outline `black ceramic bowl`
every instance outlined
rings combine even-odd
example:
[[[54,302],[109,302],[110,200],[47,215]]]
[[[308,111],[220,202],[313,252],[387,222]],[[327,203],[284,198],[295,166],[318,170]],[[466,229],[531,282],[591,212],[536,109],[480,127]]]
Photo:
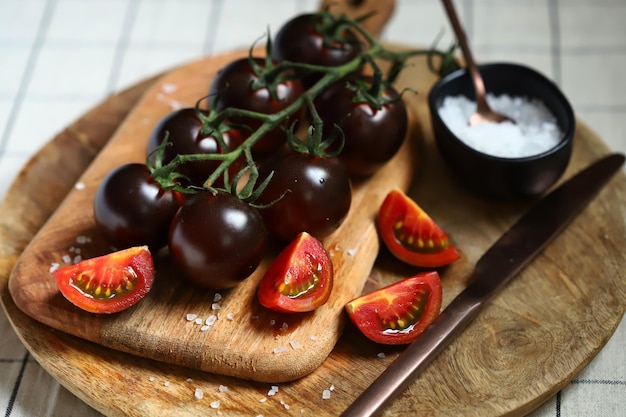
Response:
[[[438,110],[442,107],[445,97],[462,95],[474,101],[474,89],[467,71],[463,69],[454,72],[443,78],[432,87],[428,98],[435,138],[439,150],[449,167],[464,186],[472,191],[488,198],[503,199],[517,199],[535,196],[542,193],[555,183],[563,173],[570,159],[575,129],[575,117],[570,103],[557,86],[543,75],[532,69],[518,64],[504,63],[492,63],[479,66],[487,91],[496,95],[507,94],[511,96],[539,99],[552,112],[563,135],[557,145],[547,151],[533,156],[514,158],[492,156],[473,149],[455,136],[441,118]]]

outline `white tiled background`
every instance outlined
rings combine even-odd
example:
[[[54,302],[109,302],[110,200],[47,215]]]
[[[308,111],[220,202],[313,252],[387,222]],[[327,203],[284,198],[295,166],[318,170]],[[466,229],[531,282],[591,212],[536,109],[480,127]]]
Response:
[[[5,194],[11,181],[34,152],[65,126],[102,99],[144,78],[201,56],[249,46],[252,41],[264,34],[268,25],[275,32],[284,21],[299,13],[315,10],[319,1],[313,0],[0,0],[0,198]],[[626,0],[456,0],[457,7],[478,61],[514,61],[532,66],[557,82],[573,104],[578,117],[598,133],[612,150],[626,151]],[[22,346],[3,313],[0,313],[0,409],[5,410],[5,416],[93,416],[98,414],[60,386],[38,366]],[[624,416],[626,404],[626,330],[623,323],[604,350],[571,384],[533,413],[532,417],[607,416]],[[398,0],[396,13],[383,36],[387,41],[428,46],[444,28],[441,46],[450,45],[452,38],[441,4],[435,0]]]

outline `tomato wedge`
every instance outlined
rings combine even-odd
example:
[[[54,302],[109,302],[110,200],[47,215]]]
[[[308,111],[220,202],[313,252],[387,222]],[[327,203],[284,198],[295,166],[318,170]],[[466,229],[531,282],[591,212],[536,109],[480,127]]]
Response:
[[[306,232],[301,232],[290,244],[283,249],[265,273],[258,290],[258,299],[260,304],[272,310],[285,313],[296,313],[313,311],[328,300],[333,286],[333,265],[329,254],[320,241]]]
[[[150,290],[154,280],[155,272],[153,258],[147,246],[138,246],[101,256],[84,260],[73,265],[65,266],[52,272],[60,291],[72,304],[86,311],[94,313],[115,313],[126,309],[140,301]]]
[[[351,320],[362,333],[369,339],[377,343],[391,345],[408,344],[417,338],[435,319],[439,315],[442,301],[442,289],[439,276],[435,270],[427,273],[421,273],[359,297],[346,304],[345,308]]]
[[[454,246],[450,244],[448,237],[444,231],[440,228],[419,205],[399,189],[394,189],[386,197],[381,206],[378,216],[378,226],[383,241],[392,254],[399,259],[409,264],[420,267],[435,268],[447,265],[460,258],[460,255]]]

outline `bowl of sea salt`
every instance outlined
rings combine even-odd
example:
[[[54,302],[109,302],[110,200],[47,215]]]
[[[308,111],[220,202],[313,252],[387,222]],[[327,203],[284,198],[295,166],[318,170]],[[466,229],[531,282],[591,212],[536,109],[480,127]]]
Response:
[[[443,78],[432,87],[428,98],[436,143],[441,155],[463,186],[488,198],[513,199],[532,197],[543,193],[558,180],[568,165],[571,153],[575,128],[575,117],[569,101],[555,84],[537,71],[523,65],[508,63],[492,63],[478,66],[486,87],[488,103],[492,109],[511,118],[515,122],[468,124],[469,118],[476,108],[473,85],[466,70],[461,69]]]

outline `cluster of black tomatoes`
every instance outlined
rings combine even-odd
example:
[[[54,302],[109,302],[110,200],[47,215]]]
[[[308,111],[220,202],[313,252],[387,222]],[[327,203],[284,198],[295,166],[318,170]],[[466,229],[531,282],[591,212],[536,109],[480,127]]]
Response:
[[[147,244],[153,252],[167,246],[174,262],[187,279],[200,286],[217,289],[232,287],[253,273],[262,260],[268,238],[288,243],[304,230],[319,240],[336,230],[349,212],[351,200],[351,181],[371,175],[392,157],[400,147],[407,129],[407,112],[400,93],[391,86],[392,77],[382,72],[374,59],[392,60],[392,69],[398,70],[406,56],[399,57],[388,51],[366,33],[356,21],[324,12],[300,15],[286,23],[267,44],[265,57],[248,56],[227,64],[213,79],[205,99],[206,109],[199,105],[174,111],[161,120],[148,138],[146,164],[134,163],[119,166],[102,181],[95,198],[95,220],[104,235],[117,249]]]

